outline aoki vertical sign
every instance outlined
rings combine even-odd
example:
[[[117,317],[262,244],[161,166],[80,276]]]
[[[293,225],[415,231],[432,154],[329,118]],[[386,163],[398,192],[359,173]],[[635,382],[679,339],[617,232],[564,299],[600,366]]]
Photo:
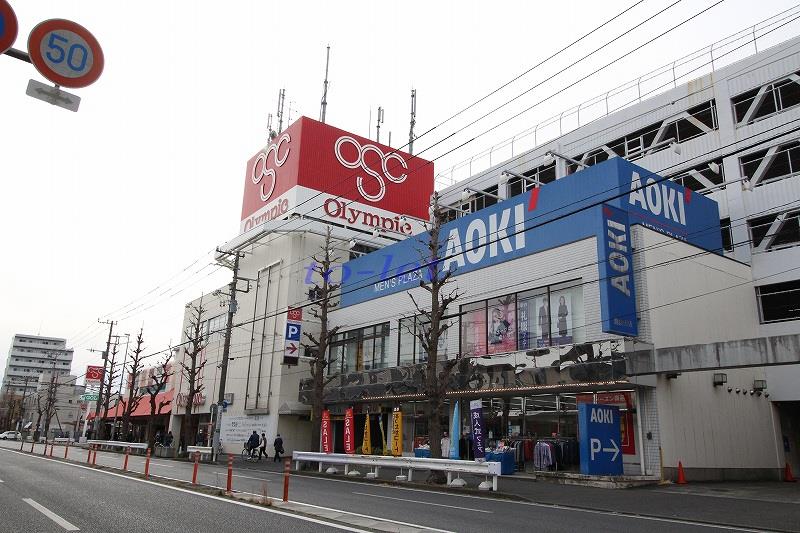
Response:
[[[636,300],[633,270],[631,233],[627,212],[608,205],[602,205],[602,228],[598,235],[599,279],[602,315],[602,331],[635,338],[638,334],[638,325],[636,313]]]
[[[330,413],[327,409],[322,411],[321,426],[321,431],[322,451],[325,453],[332,453],[333,449],[331,426]]]
[[[345,412],[344,437],[344,441],[345,453],[350,454],[355,454],[354,428],[354,422],[353,409],[348,407]]]
[[[475,460],[481,461],[485,458],[484,435],[484,426],[482,416],[482,400],[479,399],[470,401],[470,414],[473,452]]]

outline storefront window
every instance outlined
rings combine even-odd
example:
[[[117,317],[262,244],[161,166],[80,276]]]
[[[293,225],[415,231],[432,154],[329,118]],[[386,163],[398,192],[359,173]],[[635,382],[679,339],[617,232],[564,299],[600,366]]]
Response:
[[[386,343],[389,333],[389,326],[387,322],[378,325],[338,334],[332,337],[329,350],[329,359],[328,374],[339,372],[345,373],[380,368],[385,368],[387,364]]]
[[[549,288],[551,317],[551,343],[555,345],[562,345],[583,342],[584,336],[584,314],[582,286],[579,281],[552,286]]]
[[[421,341],[420,336],[425,334],[428,328],[429,323],[426,316],[419,315],[415,317],[401,319],[399,323],[399,349],[398,366],[421,363],[427,362],[427,353]],[[440,335],[438,345],[438,355],[445,358],[448,357],[447,343],[448,333],[448,329],[444,329],[446,330]]]
[[[584,316],[582,284],[579,280],[525,292],[518,295],[519,349],[525,350],[543,346],[573,344],[584,341]]]
[[[460,338],[461,344],[460,348],[462,356],[466,357],[483,355],[486,354],[486,340],[487,336],[486,319],[486,301],[474,303],[461,306],[461,334]]]
[[[516,295],[509,295],[504,297],[490,300],[488,302],[488,339],[487,352],[490,354],[510,352],[516,350],[517,343],[516,326]]]

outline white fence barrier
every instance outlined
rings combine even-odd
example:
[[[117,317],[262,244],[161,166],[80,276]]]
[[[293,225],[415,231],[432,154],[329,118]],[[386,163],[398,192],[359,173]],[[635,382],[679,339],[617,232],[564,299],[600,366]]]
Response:
[[[90,445],[98,445],[102,447],[104,446],[113,448],[118,447],[120,448],[145,449],[149,448],[147,443],[126,442],[122,441],[111,441],[91,440],[87,440],[86,443]]]
[[[398,457],[363,455],[335,454],[329,454],[318,452],[302,452],[294,451],[293,458],[296,469],[300,469],[300,463],[307,462],[319,462],[319,471],[323,472],[323,465],[344,465],[346,476],[350,466],[358,465],[372,468],[373,477],[376,477],[380,467],[396,468],[408,471],[407,479],[411,482],[413,470],[431,470],[446,472],[448,485],[452,482],[452,474],[470,474],[492,476],[492,490],[498,491],[498,477],[501,473],[501,462],[479,462],[459,460],[406,457]],[[482,483],[480,488],[489,488]]]

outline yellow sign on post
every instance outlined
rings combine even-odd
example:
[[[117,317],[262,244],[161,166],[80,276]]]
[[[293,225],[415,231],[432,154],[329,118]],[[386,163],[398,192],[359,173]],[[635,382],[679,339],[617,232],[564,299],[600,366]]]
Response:
[[[362,454],[367,455],[371,455],[372,453],[371,443],[370,428],[370,417],[367,413],[364,429],[363,439],[362,446]]]
[[[391,452],[392,456],[402,456],[402,444],[403,440],[402,431],[402,413],[399,408],[394,408],[392,415],[392,429]]]

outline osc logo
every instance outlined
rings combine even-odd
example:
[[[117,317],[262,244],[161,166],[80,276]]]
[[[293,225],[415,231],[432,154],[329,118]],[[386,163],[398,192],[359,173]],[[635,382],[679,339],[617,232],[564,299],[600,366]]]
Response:
[[[367,174],[376,180],[380,190],[374,194],[368,193],[364,187],[365,178],[361,175],[357,175],[357,187],[359,192],[364,199],[373,202],[378,202],[386,195],[386,180],[399,184],[406,180],[407,174],[394,175],[390,170],[396,170],[398,166],[405,170],[409,170],[405,160],[397,153],[385,154],[378,146],[371,144],[361,145],[357,140],[349,136],[342,136],[336,141],[334,150],[337,159],[344,167],[352,169],[360,168]],[[368,166],[365,161],[365,154],[370,152],[374,153],[380,158],[382,175]],[[349,161],[342,153],[342,147],[346,144],[352,145],[356,151],[356,156]],[[392,159],[398,161],[389,168],[389,163]]]
[[[274,169],[269,167],[269,155],[273,154],[274,167],[280,168],[286,161],[290,152],[290,148],[286,146],[282,158],[280,154],[284,144],[292,141],[288,133],[284,133],[277,142],[272,144],[264,151],[258,154],[253,166],[251,177],[253,183],[260,186],[260,199],[265,202],[272,196],[276,183],[276,174]]]

